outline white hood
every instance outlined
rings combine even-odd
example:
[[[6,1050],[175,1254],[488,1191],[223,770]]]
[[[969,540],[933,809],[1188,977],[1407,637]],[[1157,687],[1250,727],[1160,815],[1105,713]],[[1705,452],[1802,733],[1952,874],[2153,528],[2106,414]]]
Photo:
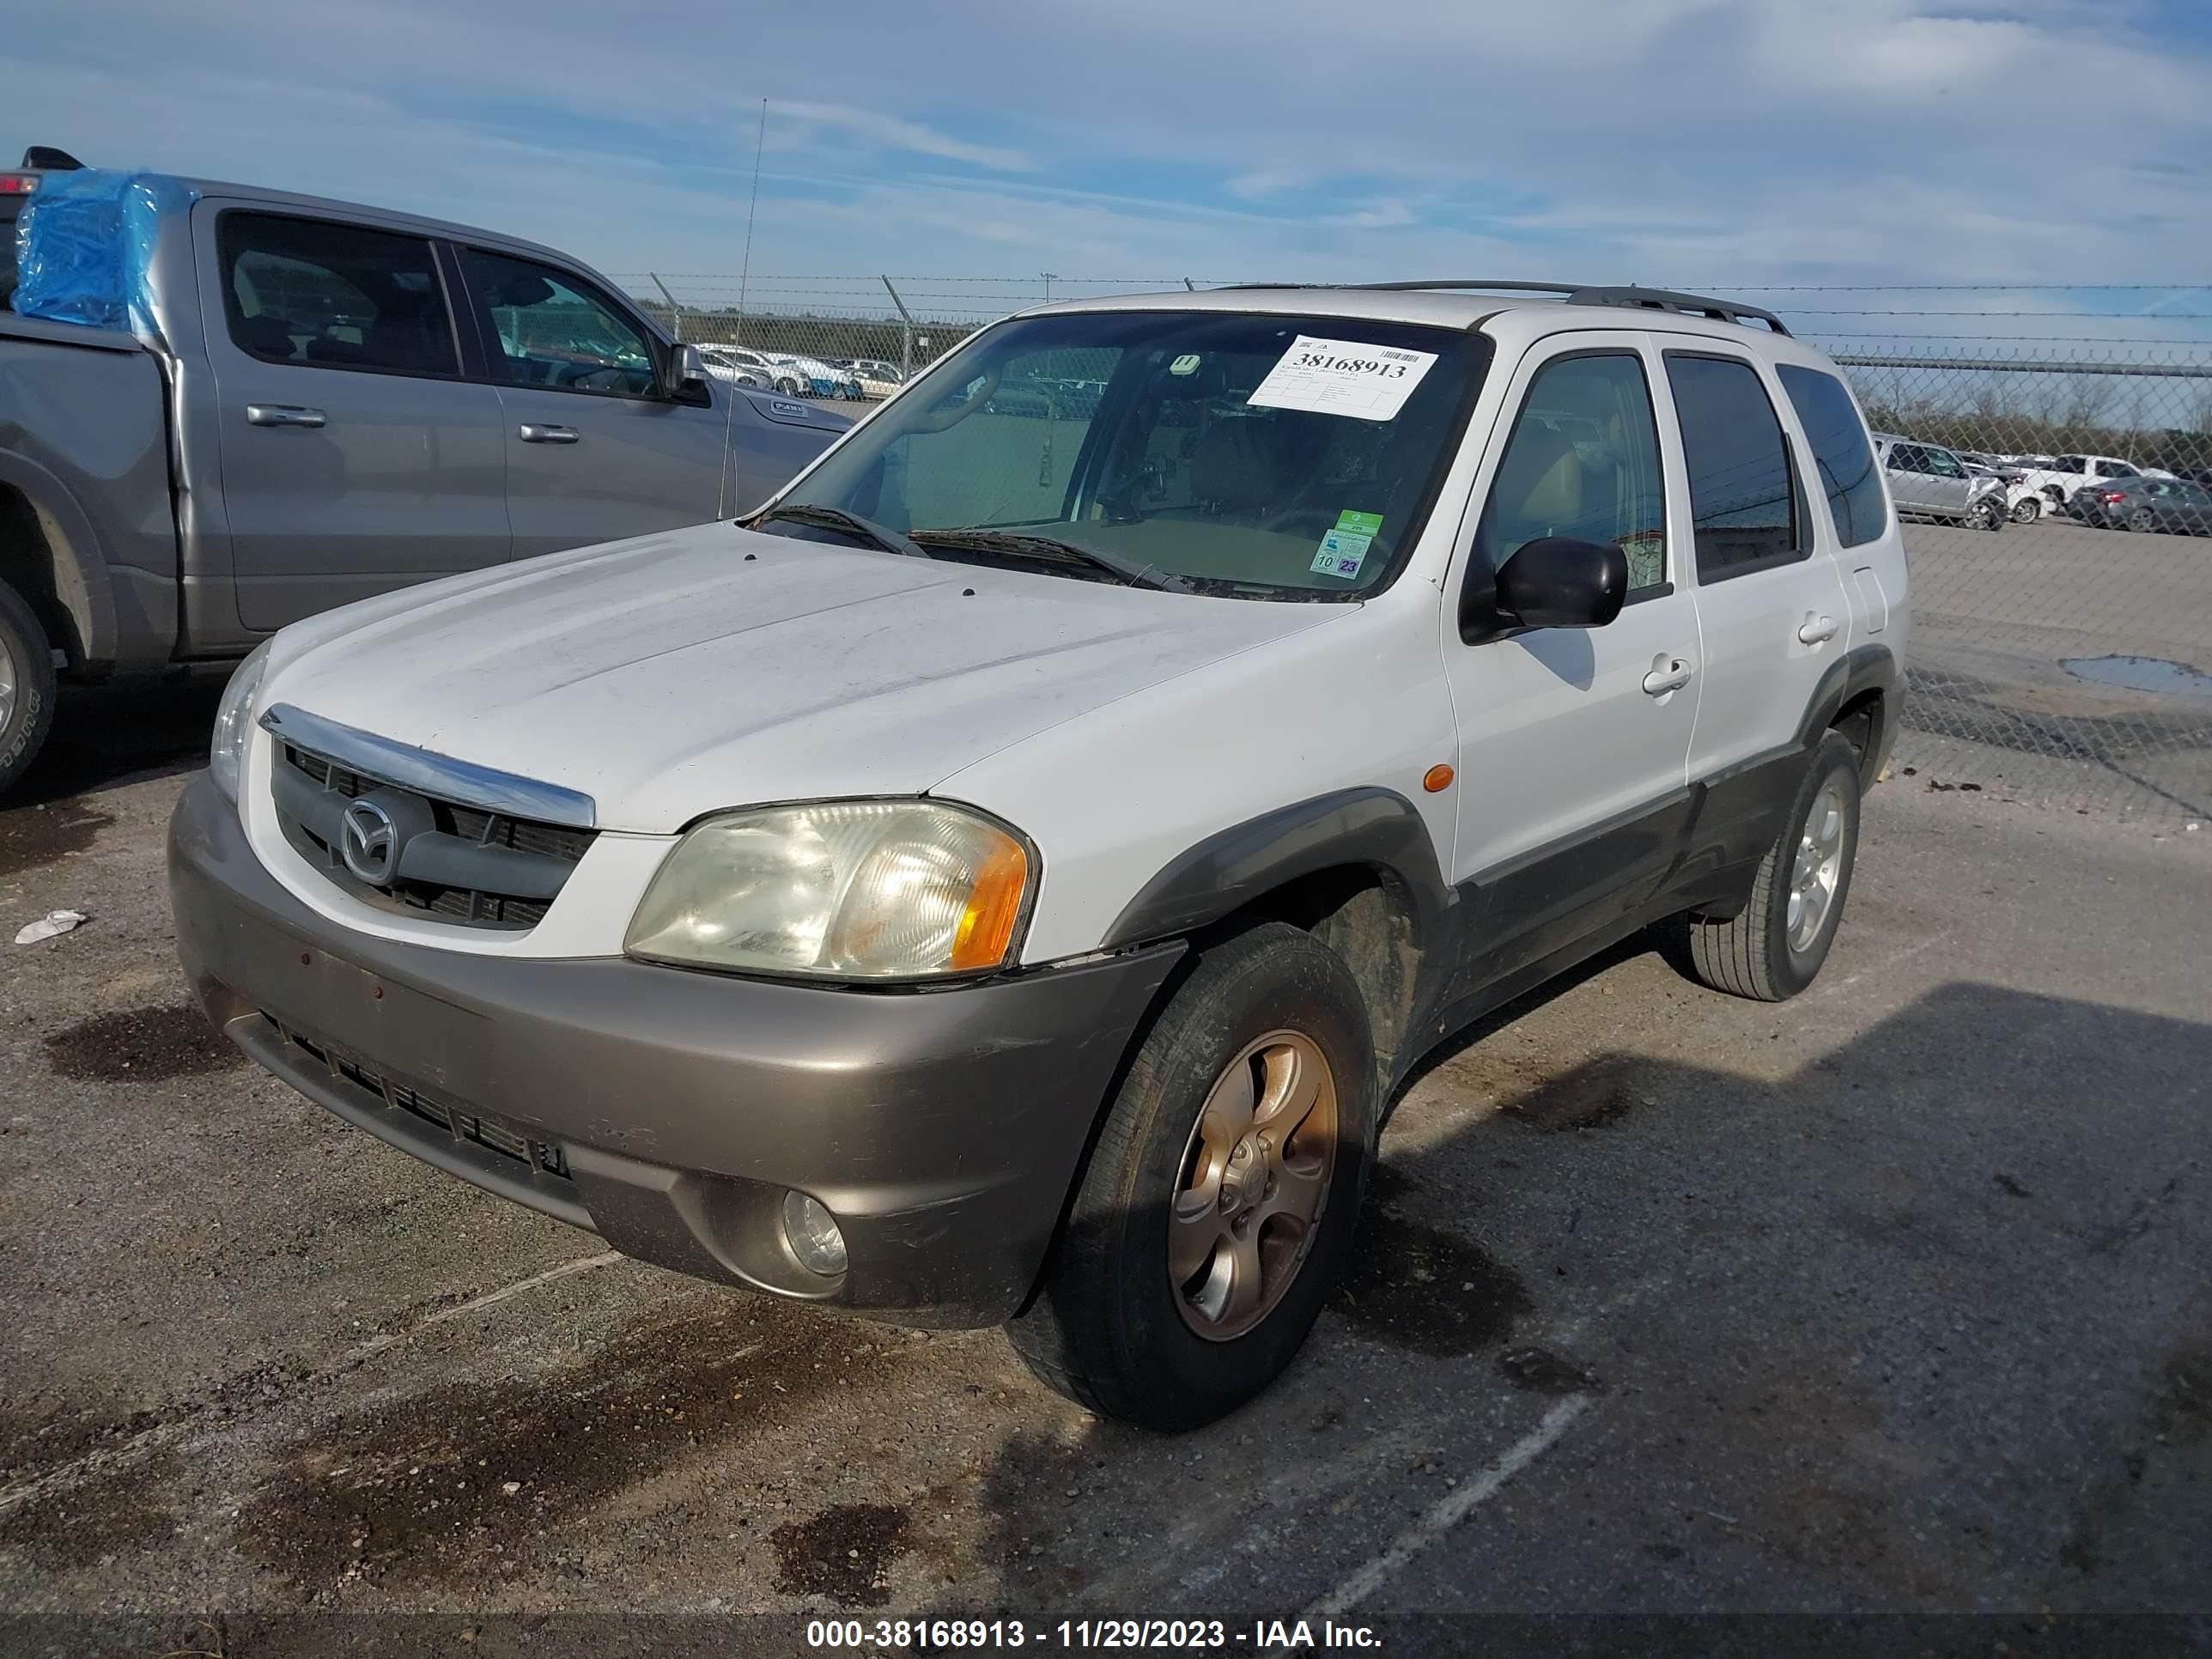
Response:
[[[343,613],[303,626],[307,648],[277,661],[262,696],[456,758],[577,789],[594,798],[602,827],[665,834],[707,811],[748,804],[833,796],[918,793],[984,757],[1096,708],[1261,643],[1327,623],[1356,607],[1211,599],[830,546],[714,525],[558,556],[371,603],[350,626]]]

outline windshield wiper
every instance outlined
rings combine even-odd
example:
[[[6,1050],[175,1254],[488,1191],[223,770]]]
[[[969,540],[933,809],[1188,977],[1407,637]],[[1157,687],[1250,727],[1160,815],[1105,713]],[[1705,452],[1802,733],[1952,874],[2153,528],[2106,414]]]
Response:
[[[933,556],[917,543],[888,526],[838,507],[805,503],[790,503],[775,507],[752,520],[753,528],[775,521],[787,521],[848,533],[886,552],[926,559]]]
[[[914,531],[913,540],[926,546],[985,552],[994,552],[1085,564],[1118,576],[1127,585],[1186,593],[1196,591],[1187,579],[1152,564],[1140,564],[1122,556],[1055,538],[1023,532],[975,527],[945,527]]]

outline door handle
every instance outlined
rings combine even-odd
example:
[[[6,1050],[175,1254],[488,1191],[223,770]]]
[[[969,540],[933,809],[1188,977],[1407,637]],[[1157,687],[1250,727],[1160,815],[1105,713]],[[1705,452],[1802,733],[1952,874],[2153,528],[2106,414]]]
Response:
[[[563,425],[525,422],[518,427],[518,434],[522,441],[534,443],[573,444],[579,442],[581,435],[575,428]]]
[[[327,418],[322,410],[300,405],[254,404],[246,405],[246,414],[248,423],[259,426],[281,427],[322,428]]]
[[[1796,638],[1802,643],[1809,646],[1821,644],[1834,637],[1840,625],[1833,617],[1809,612],[1796,631]]]
[[[1655,697],[1664,696],[1687,685],[1694,676],[1694,666],[1686,659],[1662,652],[1654,659],[1651,669],[1642,679],[1641,687],[1646,694]]]

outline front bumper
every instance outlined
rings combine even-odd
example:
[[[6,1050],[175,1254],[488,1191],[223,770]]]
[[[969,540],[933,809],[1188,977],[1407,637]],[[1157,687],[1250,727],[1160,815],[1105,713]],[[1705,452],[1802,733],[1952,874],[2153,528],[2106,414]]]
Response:
[[[258,1063],[339,1116],[463,1179],[600,1234],[627,1255],[705,1278],[918,1325],[969,1327],[997,1323],[1018,1310],[1033,1286],[1101,1106],[1143,1014],[1181,951],[1176,945],[933,991],[858,991],[745,980],[607,958],[527,959],[422,948],[351,933],[301,903],[258,863],[230,805],[203,774],[185,790],[171,821],[167,858],[180,960],[209,1018]],[[791,1188],[811,1194],[836,1215],[848,1245],[848,1270],[833,1281],[800,1267],[782,1240],[781,1200]]]

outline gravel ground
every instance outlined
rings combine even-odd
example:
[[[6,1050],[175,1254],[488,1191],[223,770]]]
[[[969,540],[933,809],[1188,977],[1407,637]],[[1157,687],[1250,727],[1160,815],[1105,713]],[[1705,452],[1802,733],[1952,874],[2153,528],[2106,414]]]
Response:
[[[0,1650],[61,1653],[799,1651],[806,1617],[1012,1613],[1038,1631],[1085,1613],[1227,1620],[1227,1646],[1261,1649],[1258,1618],[1376,1624],[1397,1651],[1559,1650],[1572,1632],[1637,1632],[1638,1650],[1809,1650],[1817,1629],[1860,1651],[1957,1639],[1961,1651],[2057,1652],[2097,1615],[2171,1615],[2124,1629],[2129,1652],[2212,1645],[2212,1148],[2203,941],[2212,915],[2212,835],[2103,822],[1902,779],[1874,794],[1847,922],[1820,983],[1780,1009],[1703,993],[1637,940],[1437,1056],[1396,1109],[1359,1271],[1285,1383],[1228,1422],[1173,1440],[1104,1425],[1033,1385],[998,1334],[909,1334],[738,1297],[605,1253],[595,1239],[472,1191],[351,1130],[251,1067],[200,1026],[173,959],[161,832],[213,698],[204,685],[78,704],[27,800],[0,812],[0,921],[72,907],[93,920],[64,938],[0,952]],[[580,1615],[623,1607],[667,1616],[596,1624]],[[1791,1625],[1814,1614],[1917,1622]]]

